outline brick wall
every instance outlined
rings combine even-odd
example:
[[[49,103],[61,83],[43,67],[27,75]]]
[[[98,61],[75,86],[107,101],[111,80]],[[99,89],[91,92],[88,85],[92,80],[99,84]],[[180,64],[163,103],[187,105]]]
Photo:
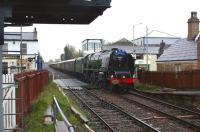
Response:
[[[200,59],[197,61],[198,60],[188,61],[175,61],[169,62],[157,63],[157,71],[168,71],[166,72],[170,71],[173,72],[171,71],[175,71],[178,69],[176,69],[179,64],[180,66],[180,71],[187,71],[196,70],[200,68]],[[200,50],[200,45],[199,48]],[[200,58],[200,56],[198,57]]]
[[[200,36],[197,41],[197,51],[198,63],[198,69],[200,69]]]

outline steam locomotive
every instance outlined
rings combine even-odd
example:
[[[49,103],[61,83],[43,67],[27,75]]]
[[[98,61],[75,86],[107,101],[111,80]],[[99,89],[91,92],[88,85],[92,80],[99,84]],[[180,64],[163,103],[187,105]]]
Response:
[[[50,66],[55,69],[65,72],[69,72],[74,73],[79,76],[86,81],[96,85],[100,88],[104,88],[110,91],[114,91],[114,90],[127,92],[132,89],[134,88],[134,82],[138,79],[134,78],[134,63],[135,61],[131,55],[120,49],[113,49],[111,50],[107,50],[95,53],[89,54],[84,57],[63,61],[51,64]]]

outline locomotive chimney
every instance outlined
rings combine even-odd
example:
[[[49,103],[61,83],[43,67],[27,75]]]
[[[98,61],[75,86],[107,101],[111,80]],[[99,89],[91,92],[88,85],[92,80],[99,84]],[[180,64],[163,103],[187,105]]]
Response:
[[[188,35],[187,39],[190,40],[194,40],[197,35],[199,32],[199,19],[197,17],[197,12],[191,12],[191,17],[192,18],[188,19]]]

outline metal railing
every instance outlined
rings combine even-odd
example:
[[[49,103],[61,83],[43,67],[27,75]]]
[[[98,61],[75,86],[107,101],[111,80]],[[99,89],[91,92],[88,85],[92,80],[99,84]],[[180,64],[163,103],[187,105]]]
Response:
[[[16,101],[11,99],[15,98],[15,88],[16,88],[14,84],[9,84],[5,85],[4,83],[3,88],[3,105],[4,119],[3,117],[4,121],[4,131],[5,129],[9,130],[7,129],[11,130],[15,128],[17,124],[16,123]]]
[[[74,130],[73,126],[67,119],[60,107],[55,96],[53,96],[52,108],[54,117],[53,120],[56,131],[58,131],[59,132],[58,127],[56,124],[57,120],[56,117],[57,111],[58,111],[62,118],[62,119],[64,122],[69,132],[74,132]]]

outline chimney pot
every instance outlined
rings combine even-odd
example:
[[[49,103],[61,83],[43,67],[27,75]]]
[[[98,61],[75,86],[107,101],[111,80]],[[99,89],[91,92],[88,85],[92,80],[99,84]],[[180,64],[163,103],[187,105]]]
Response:
[[[34,28],[34,33],[33,31],[34,37],[33,35],[34,39],[38,40],[37,39],[37,30],[38,29]]]
[[[195,11],[191,12],[191,18],[197,18],[197,12],[193,12]]]
[[[191,12],[191,17],[192,18],[188,19],[188,38],[186,39],[190,40],[194,40],[197,35],[198,35],[199,31],[199,20],[197,16],[197,12],[193,12],[195,11]]]

